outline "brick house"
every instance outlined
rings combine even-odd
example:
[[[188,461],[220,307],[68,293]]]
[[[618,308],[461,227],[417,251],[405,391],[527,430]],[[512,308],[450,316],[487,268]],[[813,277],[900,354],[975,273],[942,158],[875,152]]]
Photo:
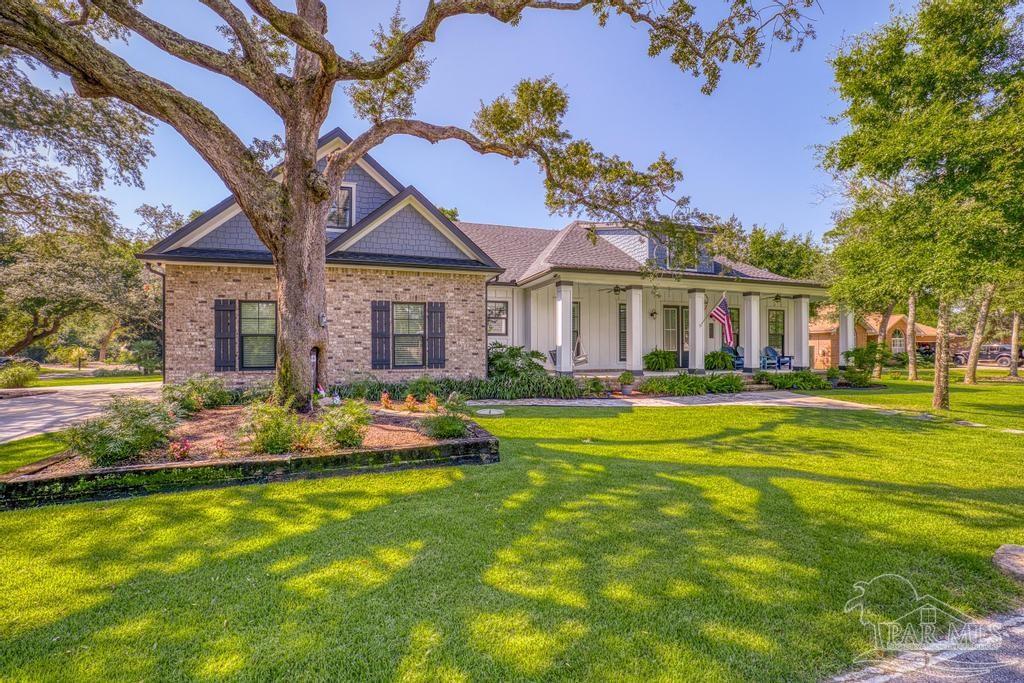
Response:
[[[823,307],[811,322],[810,329],[810,343],[812,348],[813,368],[822,369],[841,364],[839,337],[839,325],[834,307]],[[891,351],[895,354],[907,352],[907,341],[908,323],[906,315],[895,313],[890,316],[886,337]],[[864,315],[854,323],[854,346],[862,347],[869,341],[878,341],[882,315],[878,313],[870,313]],[[934,352],[938,331],[933,327],[917,322],[915,326],[917,348],[919,352]]]
[[[550,370],[566,373],[643,370],[642,356],[655,347],[675,351],[678,368],[703,373],[704,354],[725,344],[722,326],[706,318],[708,311],[725,298],[747,372],[756,368],[766,345],[793,357],[794,368],[811,366],[809,303],[826,298],[826,291],[817,283],[789,279],[742,263],[704,256],[695,266],[673,267],[664,246],[615,225],[572,222],[560,231],[451,221],[413,186],[405,186],[367,154],[346,175],[336,190],[325,234],[329,346],[323,359],[330,383],[364,378],[406,379],[424,374],[465,378],[485,376],[487,347],[491,341],[520,345],[543,352]],[[271,379],[276,358],[277,311],[275,278],[270,255],[230,196],[139,256],[165,276],[165,378],[175,382],[197,373],[215,373],[235,387]],[[320,139],[321,157],[351,141],[344,132],[337,128]]]

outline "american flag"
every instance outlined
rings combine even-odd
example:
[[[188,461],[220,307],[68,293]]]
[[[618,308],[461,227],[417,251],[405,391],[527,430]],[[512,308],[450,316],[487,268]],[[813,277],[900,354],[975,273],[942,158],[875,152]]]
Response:
[[[723,340],[727,346],[734,347],[734,332],[727,298],[724,294],[721,300],[709,314],[709,317],[719,322],[723,328]]]

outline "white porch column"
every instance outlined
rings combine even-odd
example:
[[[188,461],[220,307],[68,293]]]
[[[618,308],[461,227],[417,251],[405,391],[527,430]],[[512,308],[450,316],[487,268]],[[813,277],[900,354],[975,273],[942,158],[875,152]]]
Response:
[[[759,292],[744,292],[741,313],[741,344],[744,350],[744,372],[751,373],[760,368],[761,336],[760,328],[761,316],[761,300]]]
[[[856,342],[853,313],[847,309],[839,306],[838,313],[839,363],[839,367],[845,369],[846,365],[846,360],[843,354],[855,348]]]
[[[708,330],[705,318],[706,297],[704,289],[692,289],[688,290],[689,300],[689,359],[688,366],[691,373],[696,374],[704,374],[704,360]]]
[[[555,321],[556,365],[555,369],[560,374],[571,374],[573,370],[572,321],[573,282],[561,281],[556,284]]]
[[[793,364],[795,370],[807,369],[811,367],[809,345],[809,296],[801,295],[793,298],[794,326],[795,340]]]
[[[643,290],[641,286],[629,286],[627,293],[626,305],[627,309],[627,369],[635,373],[643,373],[643,331],[644,325]]]

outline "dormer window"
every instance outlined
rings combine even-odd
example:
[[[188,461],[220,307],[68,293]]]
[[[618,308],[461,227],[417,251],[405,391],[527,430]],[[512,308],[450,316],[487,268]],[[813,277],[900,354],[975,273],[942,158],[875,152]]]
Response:
[[[669,269],[669,250],[666,244],[657,244],[654,249],[653,255],[655,263],[658,268],[665,269]]]
[[[352,226],[353,222],[353,209],[354,187],[346,185],[342,185],[337,189],[327,217],[327,229],[334,230],[344,230]]]

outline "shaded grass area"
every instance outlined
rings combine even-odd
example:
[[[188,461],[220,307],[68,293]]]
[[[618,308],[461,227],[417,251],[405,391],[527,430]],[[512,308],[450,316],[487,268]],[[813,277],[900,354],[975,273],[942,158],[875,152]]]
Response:
[[[5,443],[0,445],[0,474],[6,473],[23,466],[61,452],[66,446],[60,441],[58,433],[49,433]]]
[[[38,379],[30,383],[28,387],[47,387],[70,386],[123,383],[154,382],[162,381],[162,375],[157,374],[145,375],[93,377],[66,377]]]
[[[882,380],[886,385],[886,389],[854,390],[834,390],[822,392],[801,392],[892,409],[927,412],[951,419],[972,421],[996,427],[1024,429],[1024,383],[985,382],[986,379],[1006,377],[1006,370],[979,370],[980,383],[976,385],[963,385],[963,370],[951,370],[950,399],[951,411],[935,411],[931,409],[932,387],[932,371],[921,372],[922,381],[912,382],[905,379],[892,379],[884,374]]]
[[[813,680],[844,669],[869,646],[869,632],[843,608],[856,582],[889,572],[902,574],[925,592],[974,615],[1007,609],[1022,593],[991,566],[991,554],[999,544],[1024,538],[1019,436],[858,412],[732,406],[679,409],[510,409],[506,417],[481,422],[502,439],[502,464],[224,489],[0,513],[0,670],[13,679],[199,678],[392,679]],[[906,606],[897,602],[876,607],[891,618],[902,614]]]

